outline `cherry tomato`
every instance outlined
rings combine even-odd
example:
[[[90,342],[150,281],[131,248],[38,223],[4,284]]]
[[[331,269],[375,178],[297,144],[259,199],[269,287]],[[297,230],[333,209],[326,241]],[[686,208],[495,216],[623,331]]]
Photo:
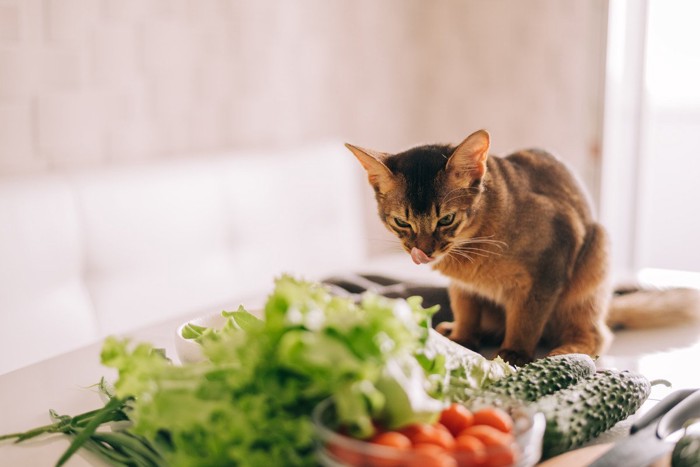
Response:
[[[453,436],[457,436],[460,432],[470,426],[474,423],[474,414],[461,404],[453,403],[440,414],[440,423],[447,427]]]
[[[473,421],[474,425],[487,425],[495,428],[505,433],[511,433],[513,428],[513,421],[509,414],[507,414],[504,410],[494,407],[487,407],[476,411],[473,415]]]
[[[387,431],[389,432],[380,433],[374,436],[371,440],[372,443],[389,447],[401,450],[406,450],[411,448],[412,444],[411,440],[406,435],[396,431]]]
[[[517,457],[515,448],[509,445],[507,446],[492,446],[487,449],[487,453],[482,465],[485,467],[509,467],[515,464]]]
[[[417,424],[411,425],[402,430],[401,430],[411,441],[414,445],[419,444],[434,444],[446,449],[451,449],[454,445],[454,438],[447,428],[443,424],[437,423],[432,425],[428,424]]]
[[[457,467],[457,462],[450,454],[450,453],[438,445],[429,443],[419,443],[414,445],[412,455],[406,464],[406,467]]]
[[[464,435],[470,435],[478,438],[488,449],[492,446],[510,446],[514,439],[512,435],[501,431],[493,427],[486,425],[474,425],[462,431],[458,437]]]
[[[455,440],[455,457],[460,465],[480,465],[486,459],[487,449],[483,442],[475,436],[464,434],[458,436]]]
[[[385,453],[372,452],[367,454],[365,461],[362,465],[374,467],[400,467],[402,464],[406,455],[411,455],[409,453],[412,448],[412,444],[409,438],[403,434],[396,431],[389,431],[376,434],[370,441],[371,443],[392,449],[392,451]]]

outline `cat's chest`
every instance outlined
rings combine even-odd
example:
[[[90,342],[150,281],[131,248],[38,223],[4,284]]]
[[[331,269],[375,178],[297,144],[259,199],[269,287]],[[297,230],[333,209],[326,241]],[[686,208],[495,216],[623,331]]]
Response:
[[[477,261],[471,262],[467,261],[453,262],[439,265],[435,268],[443,274],[457,282],[460,286],[472,293],[482,296],[500,304],[504,304],[517,299],[528,293],[532,284],[532,276],[521,263],[511,260],[501,260],[497,261]]]

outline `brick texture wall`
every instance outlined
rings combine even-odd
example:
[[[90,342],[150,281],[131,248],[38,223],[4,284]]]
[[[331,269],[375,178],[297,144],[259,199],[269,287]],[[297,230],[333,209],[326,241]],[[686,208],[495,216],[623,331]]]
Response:
[[[564,2],[557,0],[506,1],[502,0],[297,0],[0,0],[0,174],[124,163],[232,148],[294,145],[312,140],[336,138],[391,152],[420,142],[457,142],[472,130],[484,127],[492,131],[496,153],[527,145],[540,145],[556,151],[574,164],[595,193],[596,188],[606,1]]]

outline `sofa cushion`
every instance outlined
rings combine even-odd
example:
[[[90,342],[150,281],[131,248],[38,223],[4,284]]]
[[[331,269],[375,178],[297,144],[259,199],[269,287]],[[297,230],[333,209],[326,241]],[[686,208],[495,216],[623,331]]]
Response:
[[[25,365],[51,354],[65,352],[90,342],[94,339],[97,327],[90,297],[83,279],[85,257],[81,220],[72,191],[65,179],[59,176],[43,175],[0,180],[0,315],[0,373]]]

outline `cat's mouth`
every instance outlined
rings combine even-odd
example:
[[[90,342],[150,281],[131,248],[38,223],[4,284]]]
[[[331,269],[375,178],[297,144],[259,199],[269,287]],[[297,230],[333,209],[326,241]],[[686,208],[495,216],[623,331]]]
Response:
[[[412,259],[414,263],[418,265],[421,264],[425,264],[429,263],[435,259],[434,257],[430,257],[424,252],[420,249],[414,246],[410,252],[410,254]]]

